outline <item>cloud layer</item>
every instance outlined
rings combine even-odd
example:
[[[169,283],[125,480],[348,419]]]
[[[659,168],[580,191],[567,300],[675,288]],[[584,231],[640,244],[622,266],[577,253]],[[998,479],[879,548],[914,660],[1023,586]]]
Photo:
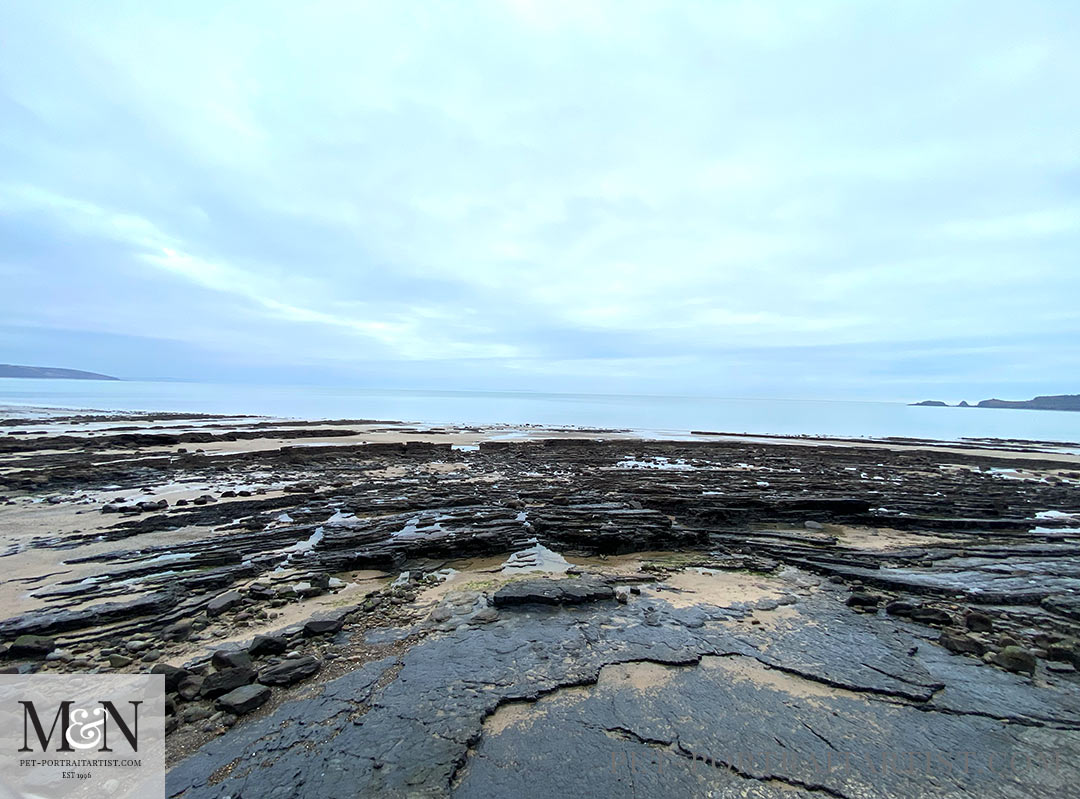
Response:
[[[0,49],[0,210],[0,345],[13,361],[110,371],[134,378],[350,381],[376,385],[896,398],[1078,390],[1080,206],[1080,105],[1080,10],[1067,3],[903,3],[892,7],[832,2],[571,3],[520,0],[500,3],[8,4]]]

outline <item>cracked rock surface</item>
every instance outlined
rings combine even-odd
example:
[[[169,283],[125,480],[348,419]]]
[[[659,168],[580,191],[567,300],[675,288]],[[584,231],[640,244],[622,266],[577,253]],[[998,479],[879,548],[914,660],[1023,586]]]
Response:
[[[1072,683],[1033,680],[952,655],[920,634],[920,629],[846,611],[827,584],[776,612],[745,605],[674,607],[660,599],[561,607],[534,606],[501,613],[499,620],[430,636],[396,661],[384,659],[330,682],[318,698],[283,706],[278,712],[208,745],[169,773],[169,795],[186,797],[489,796],[727,796],[781,796],[793,791],[838,796],[1021,796],[1070,790],[1072,764],[1080,754],[1080,698]],[[376,690],[379,677],[397,664],[397,678]],[[659,613],[660,624],[645,623],[649,613]]]

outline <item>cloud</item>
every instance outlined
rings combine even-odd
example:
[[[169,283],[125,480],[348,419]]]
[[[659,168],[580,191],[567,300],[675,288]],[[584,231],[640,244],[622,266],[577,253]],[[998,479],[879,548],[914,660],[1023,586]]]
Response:
[[[945,347],[929,358],[908,358],[909,348],[980,336],[1000,346],[1012,340],[1038,341],[1040,363],[1066,362],[1080,339],[1077,196],[1080,161],[1074,141],[1080,110],[1067,100],[1080,75],[1076,9],[1058,3],[1023,9],[972,3],[912,3],[881,10],[845,3],[537,3],[520,0],[448,6],[333,2],[150,5],[126,3],[19,5],[9,10],[0,62],[0,212],[0,271],[12,285],[0,305],[11,325],[109,336],[110,347],[131,347],[130,373],[162,374],[140,342],[169,341],[177,373],[196,374],[199,362],[279,364],[282,376],[311,368],[397,379],[414,374],[532,388],[561,384],[710,390],[773,385],[738,363],[792,369],[788,351],[812,352],[837,386],[886,385],[882,375],[824,355],[832,347],[870,347],[895,368],[887,379],[914,392],[954,360]],[[1013,359],[999,348],[965,379],[1000,378]]]

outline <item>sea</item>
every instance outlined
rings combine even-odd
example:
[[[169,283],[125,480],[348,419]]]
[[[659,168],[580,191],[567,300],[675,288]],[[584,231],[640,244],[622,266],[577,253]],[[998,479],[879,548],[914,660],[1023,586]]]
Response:
[[[951,441],[974,438],[1024,439],[1074,444],[1080,440],[1080,413],[1047,411],[913,406],[896,402],[885,402],[726,398],[722,397],[474,391],[436,391],[295,385],[266,386],[199,383],[0,378],[0,404],[7,413],[35,413],[32,409],[53,408],[107,411],[159,411],[240,414],[309,419],[355,418],[435,424],[504,424],[629,429],[660,437],[695,431],[753,434],[884,438],[903,437]]]

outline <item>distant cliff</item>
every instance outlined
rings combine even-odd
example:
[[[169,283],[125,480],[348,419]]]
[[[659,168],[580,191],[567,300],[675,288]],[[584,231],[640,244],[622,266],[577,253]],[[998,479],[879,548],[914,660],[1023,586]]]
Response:
[[[78,370],[61,368],[26,366],[0,364],[0,378],[23,378],[101,380],[118,380],[119,378],[96,373]]]
[[[973,406],[963,402],[955,406],[948,406],[945,402],[934,400],[927,400],[910,404],[920,406],[996,408],[1066,411],[1080,411],[1080,395],[1049,395],[1035,397],[1034,399],[1021,401],[1014,401],[995,399],[984,400]]]

